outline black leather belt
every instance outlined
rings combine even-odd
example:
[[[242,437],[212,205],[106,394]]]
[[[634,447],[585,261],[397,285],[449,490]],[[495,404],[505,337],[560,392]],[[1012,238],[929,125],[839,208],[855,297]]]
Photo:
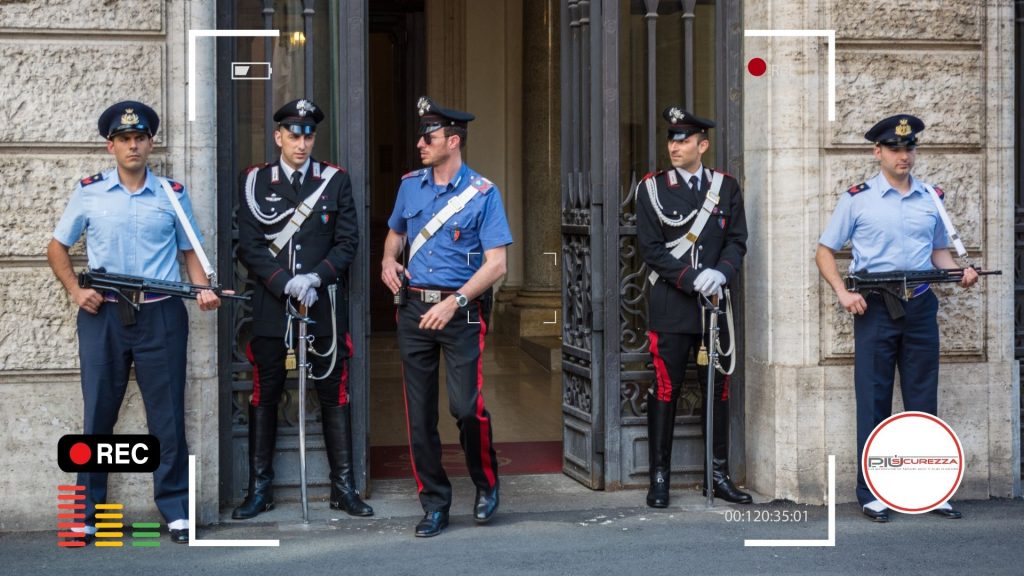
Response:
[[[429,289],[409,286],[409,290],[413,293],[418,295],[417,297],[421,302],[435,304],[441,302],[442,299],[457,292],[453,290]]]

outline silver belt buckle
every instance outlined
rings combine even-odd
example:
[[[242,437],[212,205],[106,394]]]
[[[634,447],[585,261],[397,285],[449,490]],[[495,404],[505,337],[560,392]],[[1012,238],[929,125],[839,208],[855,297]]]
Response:
[[[441,292],[437,290],[422,290],[421,295],[422,302],[434,304],[441,302]]]

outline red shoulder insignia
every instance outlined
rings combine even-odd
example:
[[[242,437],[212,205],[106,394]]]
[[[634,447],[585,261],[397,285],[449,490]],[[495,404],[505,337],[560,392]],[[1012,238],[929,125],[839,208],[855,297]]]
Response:
[[[939,198],[944,198],[944,191],[938,186],[933,186],[934,189]]]
[[[84,187],[95,183],[103,180],[104,178],[103,173],[98,173],[83,179],[80,181],[80,185]]]
[[[653,171],[655,172],[650,172],[644,175],[640,180],[640,182],[642,182],[648,179],[653,178],[662,173],[664,171]]]
[[[166,179],[170,185],[172,190],[180,193],[184,188],[184,186],[180,183],[170,179]]]
[[[404,180],[409,178],[421,176],[425,172],[426,168],[423,168],[409,172],[403,175],[401,179]]]
[[[868,189],[869,185],[865,182],[860,184],[853,186],[847,190],[847,194],[854,195]]]
[[[249,166],[244,171],[245,175],[254,170],[256,170],[261,169],[269,165],[266,163],[260,163]]]
[[[721,174],[726,177],[731,178],[735,180],[736,178],[732,175],[722,170],[718,169],[712,169],[712,172],[717,172]]]
[[[347,173],[347,171],[342,167],[341,166],[324,161],[319,161],[325,166],[333,167],[342,173]]]

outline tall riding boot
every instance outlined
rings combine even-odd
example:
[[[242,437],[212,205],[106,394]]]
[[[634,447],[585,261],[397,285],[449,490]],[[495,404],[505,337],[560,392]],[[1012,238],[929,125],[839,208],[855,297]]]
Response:
[[[729,402],[727,396],[724,400],[720,391],[715,394],[713,409],[713,470],[712,479],[714,486],[714,496],[733,503],[749,504],[753,501],[750,495],[738,489],[732,481],[729,475],[728,459],[729,455]]]
[[[668,507],[670,498],[669,493],[672,445],[676,405],[676,401],[663,401],[656,399],[653,395],[648,397],[647,407],[648,411],[649,461],[650,486],[646,499],[648,507],[663,508]]]
[[[248,493],[243,503],[232,512],[232,519],[248,519],[273,508],[273,484],[274,473],[272,465],[274,456],[277,427],[277,405],[269,406],[249,406],[249,482]]]
[[[374,512],[370,506],[363,502],[355,488],[353,470],[350,409],[348,405],[331,407],[322,406],[324,442],[330,468],[331,491],[329,504],[332,509],[342,510],[353,516],[372,516]]]

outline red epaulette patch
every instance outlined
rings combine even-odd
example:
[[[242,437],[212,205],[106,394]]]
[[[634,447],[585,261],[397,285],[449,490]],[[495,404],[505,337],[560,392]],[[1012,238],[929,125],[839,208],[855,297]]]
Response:
[[[247,174],[250,172],[254,170],[256,170],[261,169],[269,165],[266,163],[260,163],[249,166],[243,172]]]
[[[869,185],[865,182],[851,187],[847,191],[850,195],[854,195],[865,190],[869,188]]]
[[[102,173],[98,173],[88,177],[81,180],[80,183],[81,186],[87,186],[97,182],[101,181],[105,178]]]
[[[172,190],[176,192],[181,192],[184,188],[184,186],[180,183],[170,179],[168,179],[168,183],[170,184]]]
[[[644,175],[640,180],[640,182],[642,182],[648,179],[655,177],[665,171],[653,171],[655,172],[650,172]]]
[[[932,186],[939,197],[940,198],[944,198],[944,193],[942,189],[938,186]]]
[[[717,169],[713,169],[712,172],[717,172],[728,178],[736,179],[734,176],[722,170]]]
[[[325,166],[333,167],[342,173],[348,173],[345,169],[340,166],[325,161],[321,161],[321,163]]]

